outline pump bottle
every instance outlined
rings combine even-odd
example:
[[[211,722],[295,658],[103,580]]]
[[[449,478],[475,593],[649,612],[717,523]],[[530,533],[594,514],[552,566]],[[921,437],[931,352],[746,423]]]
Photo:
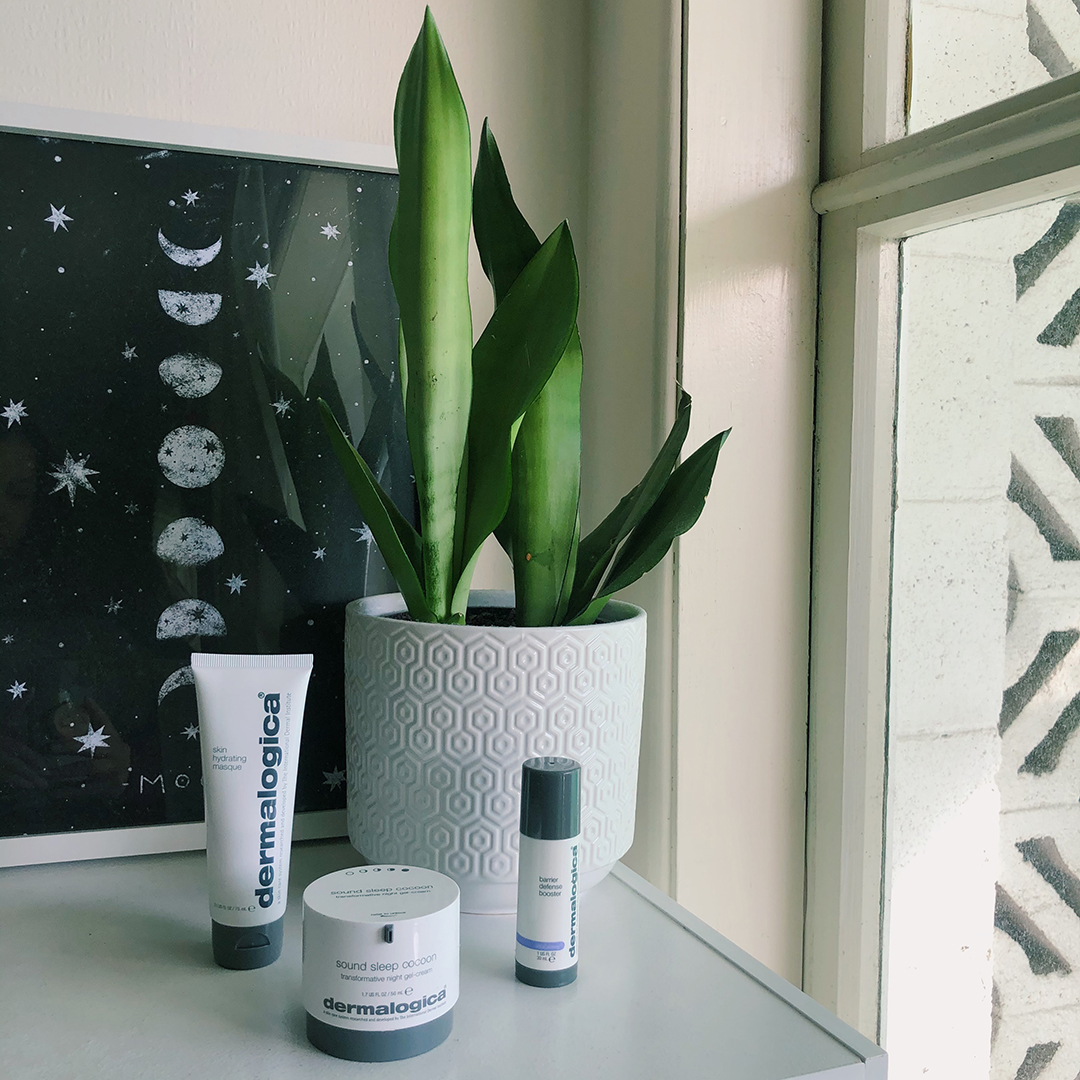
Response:
[[[560,756],[528,759],[523,765],[521,801],[515,973],[518,980],[537,987],[556,987],[572,983],[577,977],[580,840],[580,763]]]

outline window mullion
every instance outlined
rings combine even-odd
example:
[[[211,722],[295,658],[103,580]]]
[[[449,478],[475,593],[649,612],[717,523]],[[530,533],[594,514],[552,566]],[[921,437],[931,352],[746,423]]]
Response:
[[[1061,169],[1080,160],[1080,86],[1072,90],[1052,84],[1060,96],[1028,108],[1016,103],[1010,116],[997,116],[985,124],[973,124],[974,116],[946,124],[893,144],[891,156],[820,184],[813,193],[813,206],[818,213],[829,213],[847,206],[873,203],[870,216],[880,221],[903,212],[905,200],[898,197],[904,192],[921,190],[920,204],[927,207],[955,201]]]

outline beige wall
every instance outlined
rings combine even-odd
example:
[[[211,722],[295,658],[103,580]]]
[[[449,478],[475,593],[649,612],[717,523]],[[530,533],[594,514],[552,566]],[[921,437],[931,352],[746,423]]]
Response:
[[[424,0],[370,3],[341,0],[34,0],[0,0],[0,100],[12,101],[388,145],[393,144],[393,107],[397,82],[423,17]],[[578,235],[584,236],[586,127],[584,111],[586,26],[585,6],[574,0],[444,0],[435,12],[469,110],[475,142],[484,116],[490,116],[520,202],[538,232],[547,232],[566,216]],[[477,260],[473,265],[475,322],[482,327],[490,311],[489,291]]]
[[[717,429],[733,426],[703,517],[679,545],[678,569],[676,898],[771,967],[798,983],[801,972],[809,578],[809,540],[816,286],[816,219],[808,203],[818,166],[819,5],[812,0],[778,0],[769,4],[735,4],[727,0],[688,0],[687,185],[683,382],[695,399],[691,448]]]
[[[631,592],[650,611],[650,651],[637,838],[629,863],[783,974],[799,979],[805,750],[807,551],[815,236],[807,199],[816,164],[818,32],[815,0],[787,0],[754,9],[726,0],[690,0],[686,347],[681,372],[696,401],[692,446],[720,427],[735,424],[705,516],[678,554],[682,596],[676,605],[672,558]],[[569,218],[583,268],[582,332],[586,352],[583,519],[588,528],[638,479],[662,439],[673,413],[677,319],[680,2],[669,0],[442,0],[434,8],[477,132],[489,114],[523,210],[541,233]],[[393,91],[423,13],[422,0],[260,0],[0,0],[0,99],[383,144],[392,142]],[[474,320],[482,326],[491,307],[485,282],[474,260]],[[494,555],[484,566],[479,584],[506,581],[506,568]]]

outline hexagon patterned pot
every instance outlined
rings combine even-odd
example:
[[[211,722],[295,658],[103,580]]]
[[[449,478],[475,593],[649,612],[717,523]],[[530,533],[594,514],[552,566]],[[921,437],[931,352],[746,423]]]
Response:
[[[582,888],[588,888],[605,876],[630,846],[633,838],[646,648],[646,613],[636,606],[612,600],[596,625],[579,627],[448,626],[393,618],[406,610],[399,593],[360,599],[348,605],[345,641],[349,837],[353,845],[370,861],[403,863],[435,869],[454,878],[460,886],[463,912],[509,912],[515,910],[521,763],[531,756],[566,755],[582,761]],[[470,607],[513,607],[513,593],[477,590],[470,595]]]

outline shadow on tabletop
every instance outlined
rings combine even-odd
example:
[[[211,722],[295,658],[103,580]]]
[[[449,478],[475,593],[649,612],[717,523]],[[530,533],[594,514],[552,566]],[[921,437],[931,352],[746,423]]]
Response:
[[[346,837],[293,842],[290,871],[290,893],[294,894],[297,889],[301,892],[310,883],[323,875],[342,869],[369,864],[369,860],[349,845]]]
[[[209,934],[209,922],[196,924],[169,915],[150,913],[142,909],[121,906],[111,901],[107,906],[100,901],[84,906],[70,902],[36,907],[34,913],[52,932],[40,936],[39,951],[50,949],[66,958],[87,958],[115,970],[165,963],[197,967],[214,967]]]

